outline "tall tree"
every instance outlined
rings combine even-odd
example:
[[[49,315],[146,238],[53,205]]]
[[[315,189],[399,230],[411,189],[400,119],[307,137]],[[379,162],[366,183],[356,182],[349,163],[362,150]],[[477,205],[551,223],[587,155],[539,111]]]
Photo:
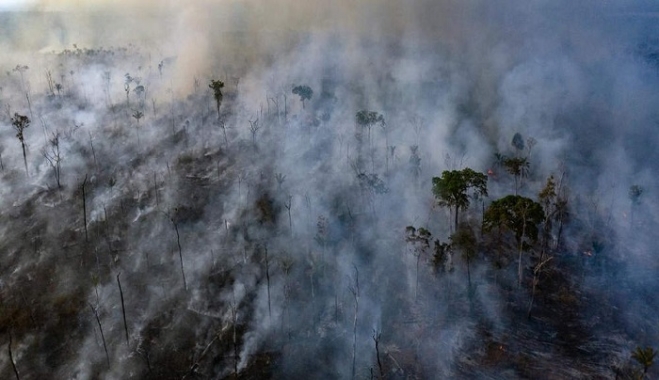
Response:
[[[528,198],[515,195],[510,195],[492,202],[485,213],[484,220],[484,229],[489,232],[495,227],[505,226],[511,232],[515,235],[518,247],[518,280],[520,286],[522,279],[522,252],[528,249],[533,243],[537,242],[538,236],[538,226],[544,219],[544,212],[542,206],[538,203]]]
[[[504,158],[503,164],[505,168],[510,174],[514,176],[515,186],[515,195],[518,195],[518,190],[520,183],[521,178],[525,178],[528,174],[529,170],[529,163],[527,158],[519,157],[515,157],[511,158]]]
[[[213,94],[216,104],[217,111],[218,115],[218,119],[220,119],[220,107],[223,100],[222,88],[224,87],[224,82],[223,82],[219,80],[211,79],[209,86],[213,91]]]
[[[411,245],[412,251],[416,259],[416,268],[415,301],[417,300],[419,279],[419,265],[421,256],[426,254],[430,247],[431,235],[430,231],[424,228],[419,228],[418,230],[412,226],[408,226],[406,229],[406,235],[405,240]]]
[[[29,175],[26,154],[26,150],[24,134],[24,130],[29,127],[31,120],[26,116],[15,113],[11,120],[13,126],[17,133],[16,136],[19,140],[21,144],[26,174]]]
[[[372,143],[371,134],[371,130],[373,126],[379,123],[381,127],[385,125],[385,121],[384,116],[374,111],[361,110],[356,113],[356,122],[359,127],[368,129],[368,143],[369,155],[371,156],[372,168],[374,171],[374,160]]]
[[[467,209],[470,203],[469,199],[468,190],[472,188],[482,196],[487,196],[487,175],[476,172],[470,168],[466,168],[461,170],[444,171],[441,177],[435,177],[432,179],[433,187],[433,193],[440,206],[454,208],[455,212],[455,218],[454,223],[456,232],[458,228],[459,218],[459,209]]]
[[[475,233],[469,224],[465,223],[461,223],[459,227],[454,234],[450,236],[451,246],[461,252],[461,257],[465,262],[467,269],[469,287],[471,287],[470,265],[471,261],[475,258],[478,251],[478,242]]]
[[[648,370],[652,365],[657,354],[657,352],[651,347],[644,347],[646,348],[637,347],[632,353],[632,358],[636,360],[640,364],[643,366],[643,378],[644,378]]]

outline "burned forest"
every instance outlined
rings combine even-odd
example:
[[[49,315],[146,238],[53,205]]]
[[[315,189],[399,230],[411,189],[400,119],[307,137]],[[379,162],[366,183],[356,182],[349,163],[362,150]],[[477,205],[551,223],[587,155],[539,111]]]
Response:
[[[655,238],[659,238],[659,6],[650,1],[384,0],[294,1],[290,0],[92,1],[64,1],[0,2],[0,367],[1,379],[658,379],[655,357],[659,348],[659,258]]]

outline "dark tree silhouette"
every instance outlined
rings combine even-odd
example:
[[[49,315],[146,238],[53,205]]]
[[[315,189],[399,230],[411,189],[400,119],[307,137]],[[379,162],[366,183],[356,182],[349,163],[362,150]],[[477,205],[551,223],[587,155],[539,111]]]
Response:
[[[506,169],[510,174],[514,176],[515,186],[515,194],[517,196],[521,177],[522,178],[528,177],[529,167],[529,163],[527,158],[519,157],[514,157],[512,158],[506,158],[503,160],[503,164]]]
[[[520,151],[524,150],[525,146],[524,140],[521,134],[519,133],[515,133],[511,142],[513,146],[516,150]]]
[[[219,80],[211,79],[209,86],[213,91],[213,95],[216,103],[216,107],[218,115],[218,120],[220,117],[220,110],[221,104],[223,100],[222,88],[224,87],[224,82],[223,82]]]
[[[440,206],[447,207],[451,207],[455,209],[455,221],[454,219],[455,232],[458,228],[459,214],[460,209],[467,209],[470,203],[467,191],[473,187],[480,196],[487,196],[487,175],[476,172],[468,167],[462,170],[444,171],[441,177],[435,177],[432,179],[433,185],[433,193]]]
[[[655,356],[656,358],[657,351],[650,347],[640,348],[642,347],[637,347],[632,353],[632,358],[636,361],[643,366],[643,379],[647,373],[648,369],[652,366]]]
[[[532,243],[536,243],[538,236],[538,226],[544,219],[544,212],[542,206],[538,203],[528,198],[515,195],[509,195],[492,203],[485,212],[483,224],[485,231],[489,232],[495,227],[500,228],[504,226],[515,235],[518,245],[518,280],[520,286],[522,279],[522,252],[530,247]]]
[[[313,95],[313,90],[308,86],[304,85],[301,85],[293,87],[292,92],[294,94],[299,96],[303,106],[303,110],[305,107],[305,100],[309,100],[311,99]]]
[[[26,154],[26,148],[24,134],[24,130],[29,127],[30,123],[31,123],[30,119],[26,116],[15,113],[11,120],[13,126],[17,133],[16,136],[19,140],[21,144],[26,174],[29,175]]]
[[[471,261],[475,258],[478,251],[478,242],[475,234],[472,228],[466,223],[461,223],[459,227],[454,234],[450,236],[451,246],[461,252],[461,257],[465,262],[467,269],[469,287],[471,287],[470,265]]]

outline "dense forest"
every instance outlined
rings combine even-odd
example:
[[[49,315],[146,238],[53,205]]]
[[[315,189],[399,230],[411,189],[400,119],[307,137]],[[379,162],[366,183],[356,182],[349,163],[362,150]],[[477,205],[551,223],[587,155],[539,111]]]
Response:
[[[101,0],[82,10],[67,2],[42,2],[32,8],[0,12],[0,343],[0,379],[649,379],[659,376],[654,360],[659,346],[659,260],[655,260],[658,220],[659,26],[651,2],[503,1],[340,1],[334,2],[193,1],[172,5],[154,1],[126,2],[120,7]]]

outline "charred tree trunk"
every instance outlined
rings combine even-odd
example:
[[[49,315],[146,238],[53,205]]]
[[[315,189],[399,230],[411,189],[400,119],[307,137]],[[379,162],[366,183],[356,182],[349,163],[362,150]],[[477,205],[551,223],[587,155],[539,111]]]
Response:
[[[17,380],[20,380],[19,372],[18,371],[14,360],[11,345],[12,347],[13,339],[12,334],[10,330],[9,334],[8,353],[11,365],[14,373]]]
[[[81,186],[82,193],[83,209],[83,219],[85,234],[85,241],[88,242],[88,236],[87,219],[86,198],[86,194],[85,187],[87,179],[87,175],[86,175]]]
[[[124,298],[121,284],[120,279],[120,272],[116,277],[120,294],[121,303],[125,333],[126,343],[129,348],[129,336],[126,317]]]
[[[107,348],[106,342],[102,328],[101,322],[96,309],[90,304],[90,307],[95,316],[96,321],[99,328],[102,340],[105,353],[106,357],[106,360],[108,368],[110,367],[109,356]]]

